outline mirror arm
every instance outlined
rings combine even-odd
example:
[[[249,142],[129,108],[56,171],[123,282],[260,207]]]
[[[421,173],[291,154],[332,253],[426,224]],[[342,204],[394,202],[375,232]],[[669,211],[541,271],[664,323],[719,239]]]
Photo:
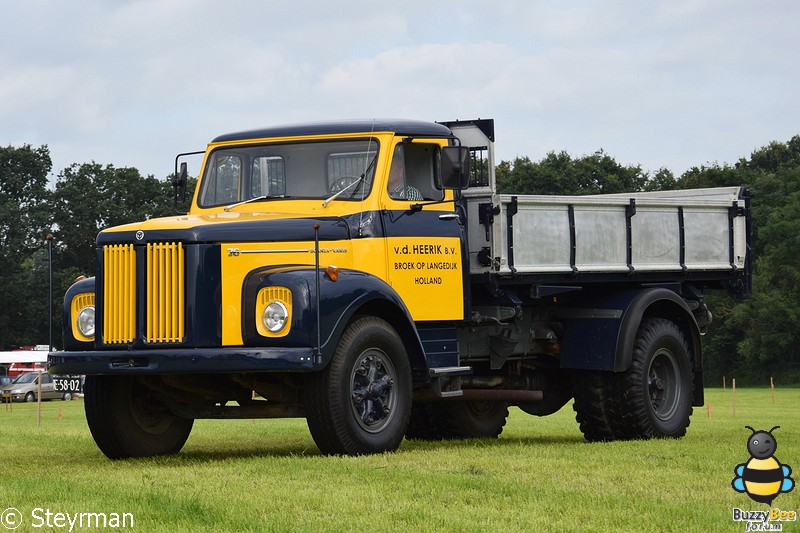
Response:
[[[173,192],[173,205],[175,213],[180,215],[185,213],[181,213],[177,208],[179,192],[180,191],[181,202],[185,202],[186,196],[186,187],[188,176],[187,166],[185,162],[182,163],[180,173],[178,169],[178,163],[180,158],[184,156],[204,154],[206,151],[196,151],[192,152],[189,152],[177,154],[174,165],[174,172],[172,180]]]

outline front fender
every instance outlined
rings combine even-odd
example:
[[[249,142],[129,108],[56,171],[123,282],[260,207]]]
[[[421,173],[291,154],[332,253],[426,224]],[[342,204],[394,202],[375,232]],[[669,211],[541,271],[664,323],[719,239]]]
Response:
[[[73,318],[71,315],[71,307],[74,298],[79,295],[89,293],[95,293],[95,278],[91,277],[78,281],[71,286],[69,288],[65,294],[63,308],[63,322],[62,337],[64,350],[91,350],[94,346],[93,342],[83,342],[75,338],[72,329]]]
[[[246,276],[243,294],[242,330],[244,344],[250,346],[317,346],[316,281],[316,270],[312,267],[300,265],[265,268],[256,270]],[[347,325],[358,310],[369,304],[378,304],[392,310],[394,316],[400,316],[413,330],[413,321],[409,312],[399,295],[386,282],[371,274],[356,270],[340,269],[337,281],[333,281],[327,273],[320,271],[320,352],[323,357],[321,366],[325,366],[331,358]],[[289,334],[279,338],[269,338],[261,336],[256,329],[255,302],[258,293],[263,287],[280,286],[288,288],[292,291],[292,316]],[[423,349],[419,337],[415,335],[416,348]]]

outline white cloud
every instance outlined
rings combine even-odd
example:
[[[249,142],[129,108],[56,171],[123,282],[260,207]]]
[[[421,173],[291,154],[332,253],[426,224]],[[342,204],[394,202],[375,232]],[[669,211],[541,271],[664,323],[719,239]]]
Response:
[[[667,3],[613,2],[545,3],[518,0],[491,5],[474,1],[453,4],[412,1],[401,3],[335,3],[316,1],[282,3],[163,0],[70,3],[13,0],[5,4],[0,43],[0,144],[50,144],[56,173],[69,163],[91,161],[133,166],[161,177],[169,173],[175,152],[202,148],[216,134],[280,123],[319,119],[391,116],[436,120],[480,117],[497,119],[498,160],[526,154],[536,159],[548,151],[566,149],[578,156],[602,148],[623,163],[640,163],[651,171],[665,165],[676,172],[709,161],[731,162],[772,140],[785,140],[797,133],[800,113],[795,101],[800,81],[793,55],[800,42],[795,26],[800,5],[787,0],[758,4],[742,0],[678,0]]]

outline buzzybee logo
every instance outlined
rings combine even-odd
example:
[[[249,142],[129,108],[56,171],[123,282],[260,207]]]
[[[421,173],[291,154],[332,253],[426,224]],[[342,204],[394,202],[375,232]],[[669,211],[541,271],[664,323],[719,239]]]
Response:
[[[781,426],[776,426],[768,431],[757,431],[749,426],[744,426],[752,431],[747,443],[747,448],[751,457],[747,462],[736,466],[734,470],[736,476],[731,483],[734,490],[738,492],[744,492],[754,501],[771,505],[775,497],[783,492],[790,492],[794,487],[794,481],[790,476],[792,467],[780,463],[774,455],[777,449],[777,442],[772,432]]]
[[[790,466],[780,463],[775,456],[777,442],[772,432],[780,427],[775,425],[770,431],[757,430],[749,426],[744,426],[753,433],[748,437],[747,446],[750,458],[747,462],[737,465],[734,469],[735,476],[730,485],[735,491],[746,493],[753,501],[769,505],[768,510],[743,510],[735,507],[732,514],[733,522],[745,522],[745,531],[783,531],[783,522],[796,522],[798,513],[793,510],[783,510],[772,506],[773,500],[781,493],[790,492],[794,487],[794,481],[790,476],[792,470]]]

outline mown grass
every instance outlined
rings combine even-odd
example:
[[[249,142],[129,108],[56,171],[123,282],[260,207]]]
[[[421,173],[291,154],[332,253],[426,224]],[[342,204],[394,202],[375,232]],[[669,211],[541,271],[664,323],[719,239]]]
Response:
[[[554,415],[538,419],[513,408],[501,439],[448,442],[404,442],[397,453],[363,457],[321,457],[302,420],[199,420],[183,451],[172,457],[111,462],[98,451],[85,424],[82,401],[43,403],[41,428],[36,427],[36,405],[15,404],[11,413],[0,407],[0,511],[11,506],[22,512],[24,524],[15,531],[34,531],[31,514],[36,508],[65,513],[133,513],[138,531],[436,531],[679,531],[744,531],[744,524],[732,522],[732,508],[766,509],[731,489],[734,466],[748,460],[746,425],[767,430],[779,424],[777,458],[794,468],[795,481],[800,479],[800,389],[777,389],[773,405],[769,389],[737,389],[737,413],[733,416],[730,390],[712,389],[705,393],[713,411],[710,419],[705,408],[696,408],[688,434],[684,439],[588,444],[582,439],[570,405]],[[778,496],[773,505],[788,510],[800,510],[800,490]],[[784,531],[800,530],[798,522],[784,524]]]

